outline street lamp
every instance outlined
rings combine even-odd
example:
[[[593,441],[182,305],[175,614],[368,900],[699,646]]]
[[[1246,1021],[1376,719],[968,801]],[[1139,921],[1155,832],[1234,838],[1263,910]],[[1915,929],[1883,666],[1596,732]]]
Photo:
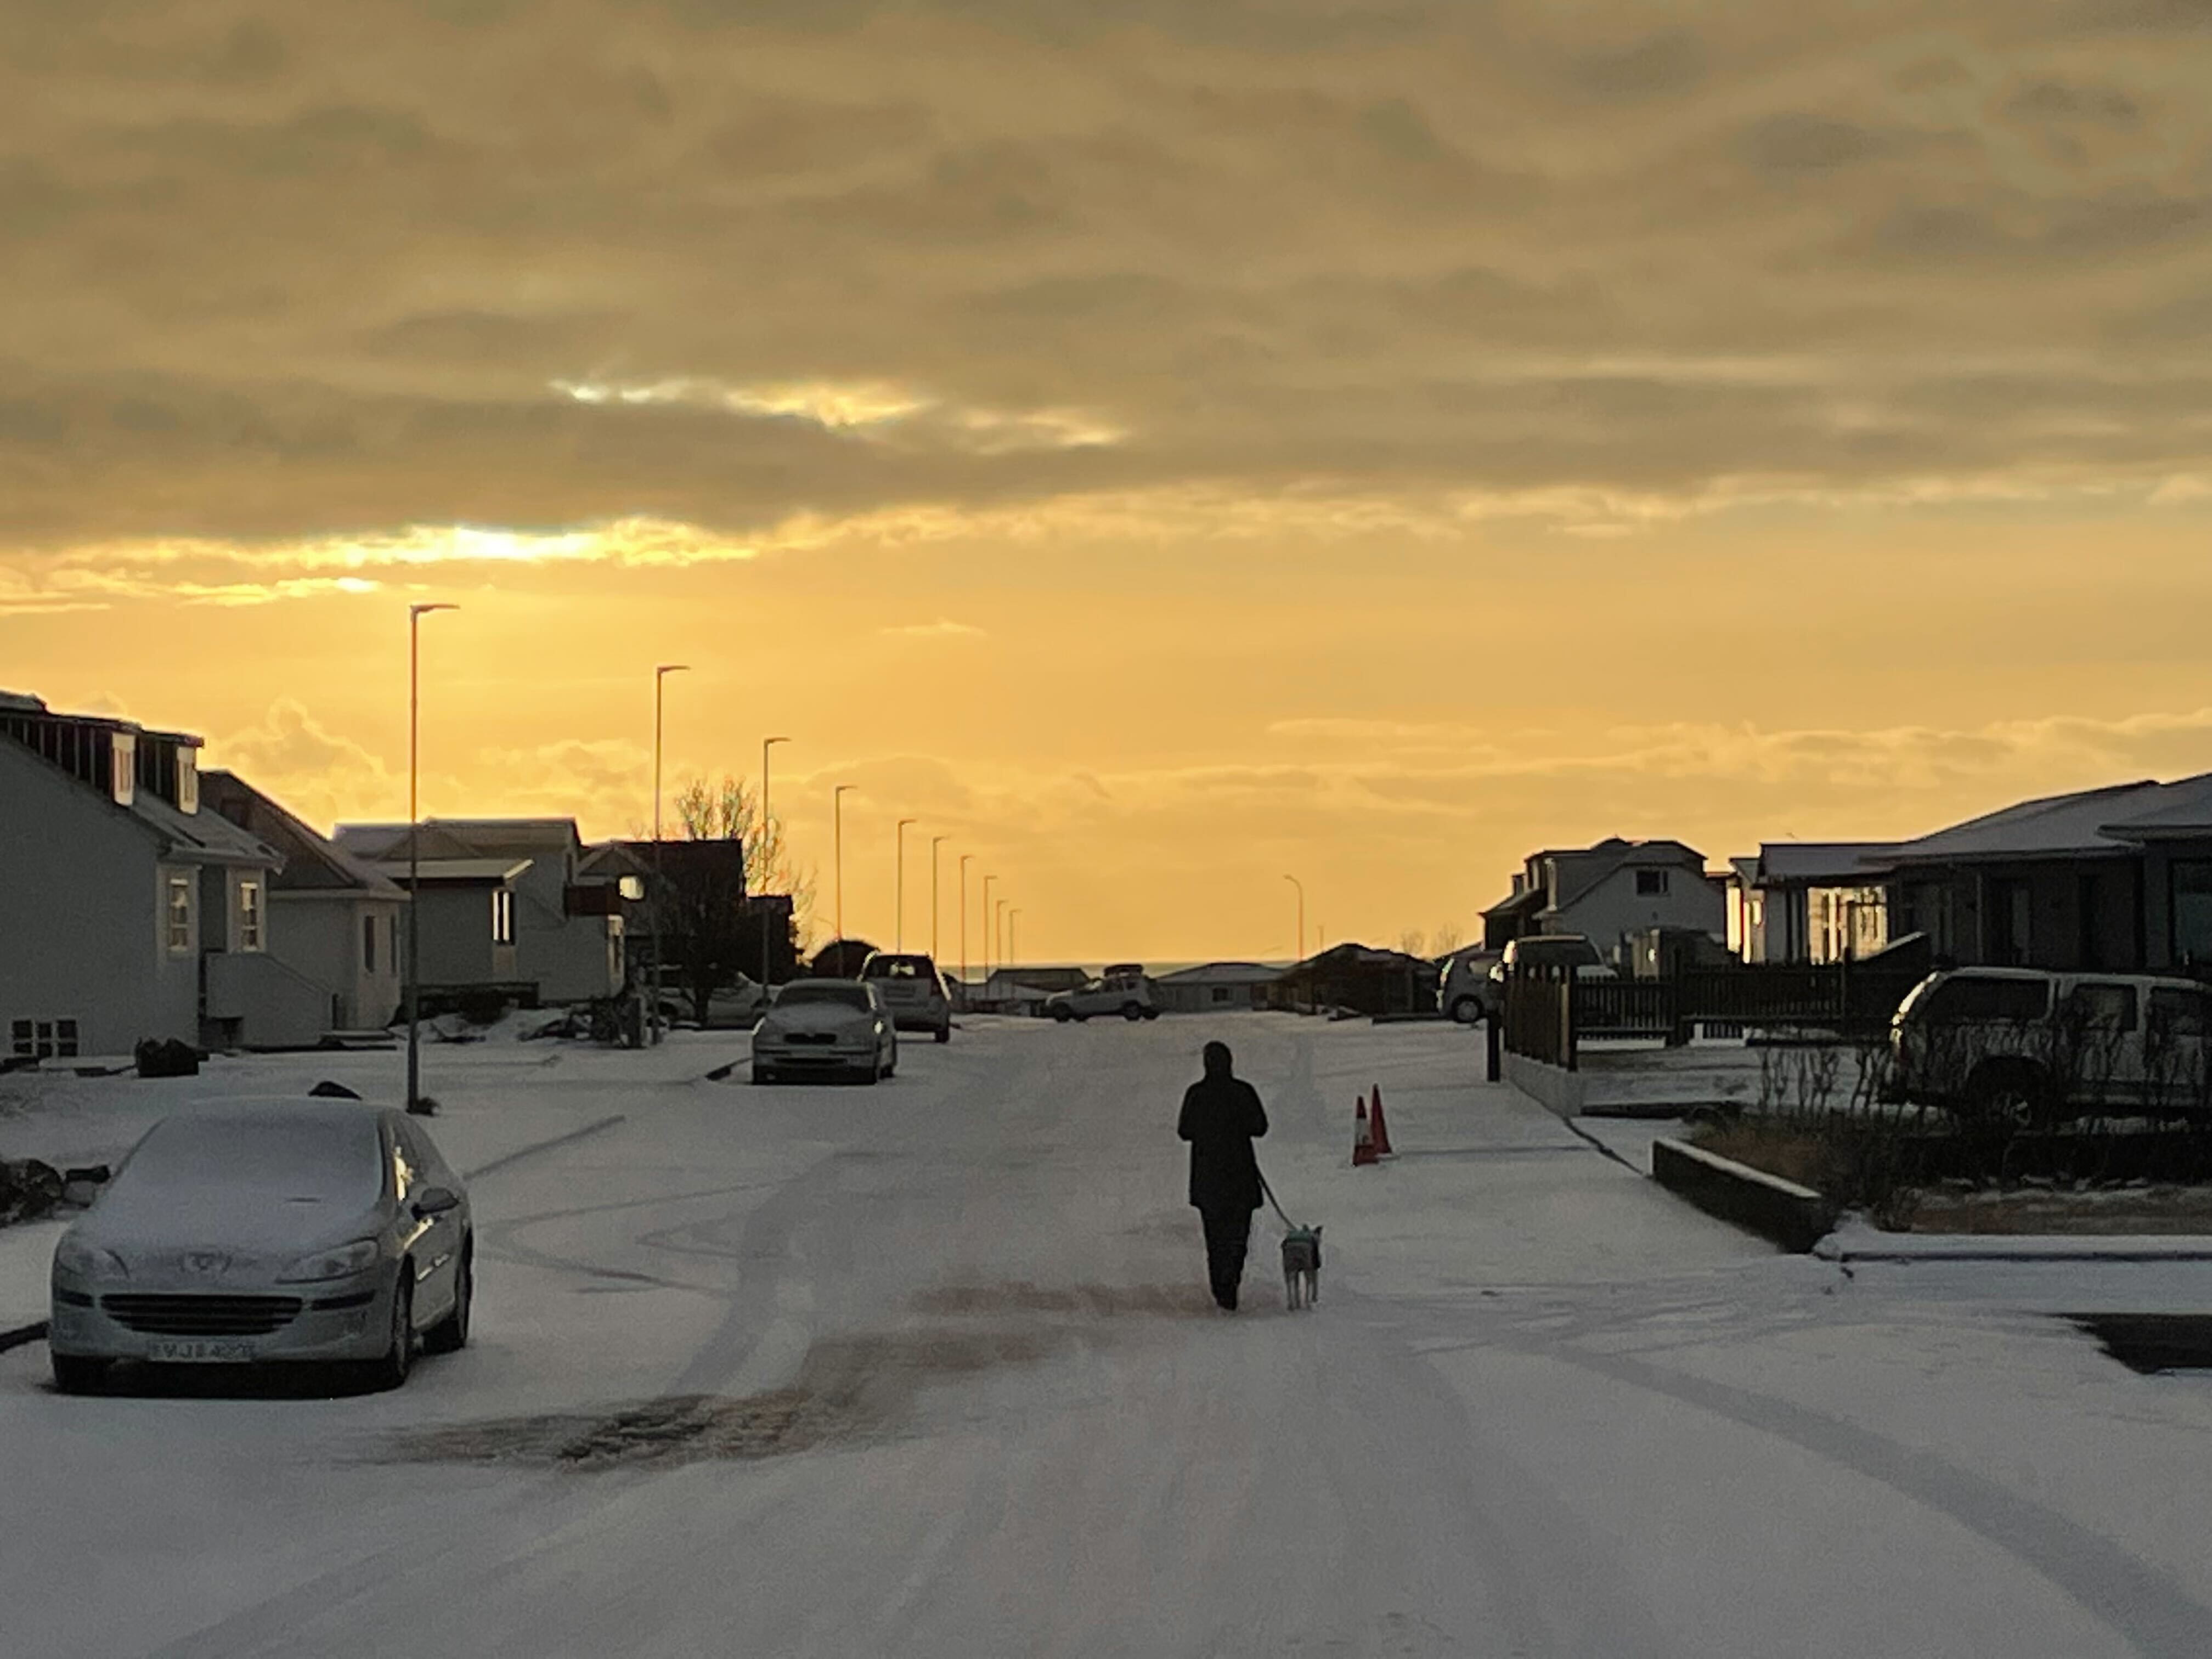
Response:
[[[981,919],[983,925],[983,981],[988,988],[992,969],[991,918],[992,887],[998,878],[994,873],[987,873],[983,879],[981,902]]]
[[[651,910],[653,958],[650,1030],[653,1043],[662,1041],[661,1004],[663,970],[661,923],[663,866],[661,855],[662,752],[662,722],[665,679],[668,673],[688,671],[688,664],[665,664],[655,667],[655,709],[654,713],[653,834],[654,847],[654,895]]]
[[[917,818],[905,817],[897,820],[896,829],[895,927],[895,951],[903,953],[903,834],[906,828],[918,822]]]
[[[1008,963],[1010,967],[1018,966],[1018,958],[1017,926],[1018,915],[1022,913],[1019,907],[1009,908],[1007,915],[1007,945]]]
[[[939,909],[939,848],[951,836],[940,835],[933,837],[931,842],[932,905],[931,945],[930,955],[933,964],[938,962]]]
[[[419,656],[419,621],[425,613],[459,609],[456,603],[417,603],[410,605],[410,726],[408,937],[405,1000],[408,1021],[405,1107],[409,1113],[419,1112],[419,823],[418,802]]]
[[[837,943],[842,947],[844,937],[842,903],[842,798],[843,793],[855,790],[857,787],[841,783],[833,788],[833,853],[835,873],[835,926]]]
[[[774,849],[769,833],[769,800],[770,751],[773,746],[792,741],[788,737],[776,736],[763,739],[763,767],[757,836],[761,848],[762,917],[762,986],[766,987],[772,978],[772,957],[770,949],[770,908],[766,902],[772,872],[769,862]]]
[[[958,862],[960,882],[960,950],[961,977],[964,994],[967,984],[969,966],[966,900],[968,866],[975,855],[968,854],[960,855]]]
[[[1302,883],[1294,876],[1285,874],[1283,878],[1292,884],[1297,892],[1297,921],[1293,963],[1304,959],[1305,951],[1304,909],[1304,895]]]
[[[994,901],[994,946],[1002,966],[1006,966],[1004,945],[1004,914],[1007,905],[1007,900],[1002,896]]]

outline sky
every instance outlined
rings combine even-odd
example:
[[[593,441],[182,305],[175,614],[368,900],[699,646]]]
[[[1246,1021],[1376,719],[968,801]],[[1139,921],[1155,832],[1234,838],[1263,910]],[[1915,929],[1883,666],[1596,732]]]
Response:
[[[1304,885],[1306,944],[1473,931],[1528,850],[1617,835],[1681,838],[1717,863],[1769,839],[1906,837],[2034,793],[2212,767],[2212,0],[1869,0],[1844,8],[1599,0],[434,0],[310,8],[155,0],[0,1],[0,686],[205,735],[205,763],[234,767],[315,823],[406,813],[408,603],[459,602],[422,624],[422,808],[428,815],[573,814],[595,836],[651,821],[653,665],[669,661],[664,777],[758,774],[761,737],[780,734],[770,797],[832,909],[831,787],[843,782],[847,931],[895,938],[895,820],[909,817],[906,943],[928,937],[928,836],[944,836],[939,954],[956,956],[957,856],[969,854],[971,954],[981,956],[981,875],[1016,908],[1022,960],[1290,955]]]

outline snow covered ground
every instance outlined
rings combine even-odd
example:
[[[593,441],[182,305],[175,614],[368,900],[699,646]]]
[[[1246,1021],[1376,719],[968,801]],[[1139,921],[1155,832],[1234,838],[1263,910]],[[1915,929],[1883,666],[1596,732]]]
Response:
[[[0,1562],[0,1647],[37,1655],[365,1655],[426,1645],[463,1655],[1114,1655],[2037,1656],[2201,1655],[2212,1617],[2212,1387],[2197,1376],[2136,1376],[2050,1312],[2212,1301],[2212,1265],[1838,1264],[1784,1255],[1691,1210],[1510,1089],[1481,1085],[1480,1034],[1249,1016],[1073,1027],[976,1018],[946,1048],[914,1043],[880,1088],[760,1088],[703,1080],[744,1039],[697,1033],[643,1055],[514,1043],[431,1050],[435,1135],[473,1181],[482,1255],[477,1339],[393,1395],[331,1399],[210,1378],[88,1400],[51,1394],[39,1345],[0,1356],[0,1480],[13,1522]],[[1284,1313],[1263,1211],[1242,1315],[1208,1304],[1171,1121],[1202,1038],[1228,1036],[1275,1119],[1261,1162],[1292,1214],[1326,1224],[1322,1305]],[[389,1091],[388,1054],[225,1061],[196,1080],[70,1079],[0,1124],[0,1152],[78,1162],[115,1152],[160,1110],[330,1077]],[[1379,1082],[1401,1157],[1376,1170],[1348,1168],[1352,1095]]]

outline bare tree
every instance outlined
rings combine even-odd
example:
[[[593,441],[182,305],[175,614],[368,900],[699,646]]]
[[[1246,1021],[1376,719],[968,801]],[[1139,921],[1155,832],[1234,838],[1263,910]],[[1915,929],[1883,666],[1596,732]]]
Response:
[[[1429,942],[1433,954],[1439,956],[1448,955],[1458,949],[1463,940],[1463,934],[1458,923],[1447,921],[1441,924],[1432,931]]]
[[[1413,957],[1423,956],[1425,937],[1422,931],[1417,928],[1408,928],[1401,933],[1399,942],[1399,948],[1403,954]]]
[[[789,947],[796,957],[811,927],[813,892],[812,873],[799,870],[789,856],[781,822],[772,814],[763,827],[759,818],[757,793],[741,780],[726,775],[718,781],[696,777],[681,787],[674,803],[679,839],[685,843],[734,843],[736,851],[726,858],[704,851],[678,851],[668,871],[665,918],[675,926],[670,962],[678,969],[702,1024],[712,993],[748,969],[765,982],[772,964],[762,960],[760,921],[747,911],[745,898],[787,893],[792,900]]]

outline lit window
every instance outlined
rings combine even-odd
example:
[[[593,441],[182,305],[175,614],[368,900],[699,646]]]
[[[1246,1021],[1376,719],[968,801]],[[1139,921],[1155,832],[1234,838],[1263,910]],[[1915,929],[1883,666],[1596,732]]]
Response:
[[[259,951],[263,947],[263,932],[260,884],[256,881],[240,881],[238,888],[238,949],[241,951]]]
[[[187,815],[196,814],[199,808],[199,782],[197,771],[196,751],[188,746],[179,746],[177,751],[177,805],[179,811]]]
[[[185,952],[191,949],[192,884],[189,877],[169,878],[167,890],[167,948],[173,952]]]
[[[134,734],[118,732],[112,736],[111,761],[111,793],[118,805],[130,806],[135,799],[136,740]]]
[[[514,941],[514,894],[509,890],[501,888],[492,894],[492,941],[496,945],[511,945]]]

